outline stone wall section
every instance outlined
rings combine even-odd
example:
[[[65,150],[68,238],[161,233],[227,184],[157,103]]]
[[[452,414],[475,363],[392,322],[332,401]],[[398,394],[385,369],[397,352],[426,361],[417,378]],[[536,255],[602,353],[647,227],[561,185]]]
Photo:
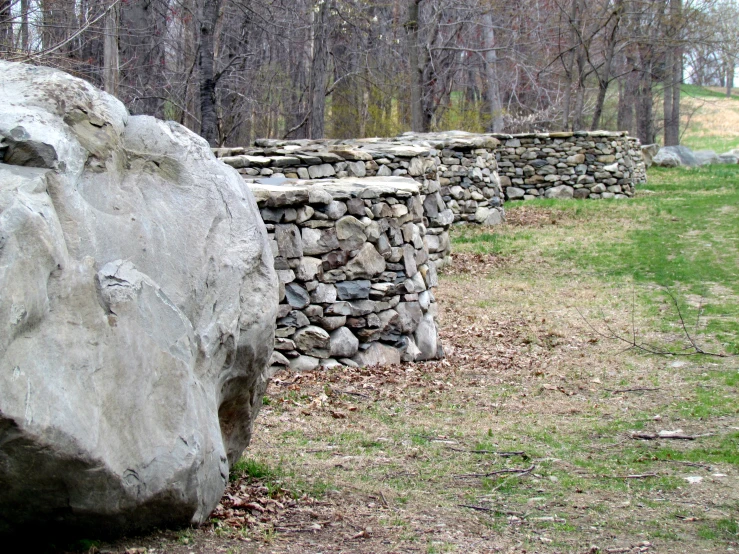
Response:
[[[278,177],[246,179],[266,224],[280,284],[280,300],[273,360],[274,369],[288,367],[296,371],[310,371],[320,366],[385,364],[436,359],[443,356],[435,321],[437,309],[432,289],[438,284],[435,264],[430,262],[425,240],[424,208],[419,183],[403,177],[383,177],[285,181]]]
[[[506,200],[545,198],[625,198],[634,196],[634,184],[646,182],[646,171],[639,140],[623,132],[594,131],[508,135],[495,135],[502,143],[496,150],[499,173]]]
[[[436,178],[440,185],[440,193],[445,206],[453,212],[455,223],[474,223],[488,225],[496,225],[504,220],[503,200],[495,152],[500,145],[500,140],[490,135],[476,135],[464,132],[451,131],[451,132],[418,134],[407,133],[396,139],[405,143],[428,147],[439,153],[440,163],[437,167]]]
[[[219,159],[237,169],[254,193],[267,228],[280,282],[280,299],[273,369],[288,367],[299,372],[336,364],[365,365],[434,359],[443,356],[435,322],[436,306],[432,290],[437,284],[436,270],[450,261],[449,227],[454,223],[497,224],[504,220],[503,199],[566,198],[625,198],[633,195],[634,184],[647,181],[639,141],[624,133],[596,132],[478,135],[460,132],[403,135],[394,139],[257,141],[255,147],[214,149]]]
[[[408,134],[394,139],[368,139],[340,141],[322,140],[281,140],[259,139],[255,148],[227,148],[214,150],[221,160],[235,168],[246,178],[263,177],[312,180],[354,177],[361,178],[374,176],[411,178],[418,182],[424,209],[423,222],[426,227],[426,241],[430,259],[440,267],[450,262],[451,247],[448,230],[452,223],[469,222],[492,225],[502,222],[504,218],[503,199],[497,172],[497,164],[493,149],[501,143],[496,138],[454,132],[448,133],[417,135]]]

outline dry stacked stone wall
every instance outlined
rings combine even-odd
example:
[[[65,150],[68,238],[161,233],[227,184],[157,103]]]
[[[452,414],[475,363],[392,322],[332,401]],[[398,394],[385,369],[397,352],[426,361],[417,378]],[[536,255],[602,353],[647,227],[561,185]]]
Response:
[[[425,239],[430,258],[439,268],[450,261],[451,248],[448,231],[451,224],[457,222],[469,222],[492,225],[502,222],[504,217],[502,194],[498,178],[494,148],[500,144],[497,138],[452,132],[422,135],[404,135],[395,139],[367,139],[347,141],[311,140],[278,141],[265,139],[257,141],[254,148],[234,148],[216,149],[216,154],[226,163],[237,169],[245,178],[264,177],[287,179],[320,180],[352,177],[361,178],[374,176],[411,178],[418,182],[424,210],[423,221],[427,231]]]
[[[503,200],[498,174],[495,151],[500,145],[500,140],[490,135],[476,135],[463,132],[452,131],[441,133],[429,133],[421,134],[407,133],[396,139],[402,142],[430,148],[437,152],[440,159],[437,169],[436,178],[440,186],[440,196],[446,207],[452,211],[455,223],[474,223],[488,225],[500,224],[504,219]]]
[[[502,142],[496,150],[499,174],[506,200],[545,198],[625,198],[633,196],[635,184],[646,182],[646,170],[639,140],[623,132],[594,131],[508,135],[494,135]]]
[[[425,240],[424,207],[419,183],[403,177],[382,177],[287,181],[280,178],[258,178],[246,179],[256,199],[269,234],[280,284],[280,300],[273,365],[306,372],[320,366],[385,364],[435,359],[443,356],[436,325],[436,303],[432,290],[438,283],[435,264],[430,262]]]
[[[269,233],[280,283],[280,304],[273,365],[303,371],[337,364],[366,365],[441,358],[443,354],[435,323],[436,306],[432,290],[437,284],[436,270],[450,261],[449,226],[454,223],[498,224],[504,220],[503,199],[566,198],[625,198],[633,195],[635,184],[647,180],[639,142],[624,133],[596,132],[478,135],[456,132],[429,134],[406,134],[394,139],[257,141],[255,147],[214,149],[219,158],[239,171],[253,191]]]

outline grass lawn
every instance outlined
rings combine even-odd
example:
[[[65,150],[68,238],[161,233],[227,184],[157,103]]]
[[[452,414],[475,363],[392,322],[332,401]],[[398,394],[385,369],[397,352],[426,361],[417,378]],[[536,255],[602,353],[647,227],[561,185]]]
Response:
[[[535,204],[537,211],[546,210],[559,225],[523,233],[514,226],[492,233],[470,228],[462,230],[454,240],[457,250],[512,256],[522,262],[533,256],[546,257],[549,262],[616,283],[628,282],[640,295],[649,297],[652,314],[673,294],[684,317],[692,325],[699,319],[699,333],[707,332],[712,341],[718,340],[718,349],[739,354],[739,167],[718,165],[695,170],[650,169],[649,184],[641,187],[636,200],[622,203],[541,200]],[[507,211],[515,221],[518,211],[527,212],[534,209],[531,204],[522,204]]]
[[[739,550],[739,358],[739,290],[739,167],[716,166],[698,170],[653,170],[633,201],[535,201],[508,205],[506,225],[485,229],[457,228],[453,234],[455,265],[443,273],[436,294],[447,357],[444,361],[376,369],[341,369],[304,375],[282,374],[270,386],[252,446],[235,472],[226,502],[254,507],[220,511],[221,517],[205,528],[129,539],[112,546],[118,549],[146,546],[150,552],[516,552],[727,552]]]
[[[681,106],[684,130],[681,139],[682,144],[694,150],[712,149],[719,154],[739,147],[739,94],[733,94],[731,98],[726,98],[725,93],[715,88],[706,88],[693,85],[682,85],[683,92]]]

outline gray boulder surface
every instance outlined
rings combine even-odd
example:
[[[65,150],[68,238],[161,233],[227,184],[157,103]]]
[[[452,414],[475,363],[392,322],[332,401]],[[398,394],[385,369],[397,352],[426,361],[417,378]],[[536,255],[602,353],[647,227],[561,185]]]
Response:
[[[681,166],[690,167],[697,167],[699,163],[694,154],[690,149],[684,146],[669,146],[661,148],[653,158],[653,165],[665,167],[677,167]]]
[[[574,188],[566,185],[560,185],[551,188],[547,190],[545,194],[545,198],[564,199],[569,199],[573,198],[574,192]]]
[[[120,101],[61,71],[0,61],[0,78],[4,98],[0,116],[0,388],[0,533],[17,531],[27,525],[107,535],[132,532],[156,526],[199,524],[207,519],[227,485],[229,469],[248,444],[269,376],[278,293],[272,254],[256,203],[237,171],[216,160],[206,142],[178,124],[144,116],[130,116]]]
[[[720,163],[719,157],[715,151],[711,150],[700,150],[698,151],[694,151],[693,153],[697,161],[700,166],[707,165],[716,164]]]
[[[646,169],[652,166],[655,155],[659,152],[660,148],[659,144],[648,144],[646,145],[642,145],[641,148],[642,157],[644,161]]]

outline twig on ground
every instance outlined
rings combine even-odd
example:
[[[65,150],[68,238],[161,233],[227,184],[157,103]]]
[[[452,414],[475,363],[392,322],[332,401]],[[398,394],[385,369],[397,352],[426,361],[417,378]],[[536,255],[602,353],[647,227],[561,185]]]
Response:
[[[391,474],[387,474],[381,478],[383,479],[381,480],[385,480],[393,478],[406,477],[413,477],[418,476],[418,473],[412,472],[401,472],[399,473]]]
[[[319,521],[311,524],[307,527],[296,527],[299,525],[303,525],[302,523],[298,523],[294,524],[286,523],[275,527],[275,531],[279,532],[294,533],[300,533],[313,532],[321,530],[324,526],[330,524],[333,520],[327,520],[325,521]]]
[[[344,390],[340,390],[339,393],[354,396],[363,397],[361,398],[371,399],[371,397],[367,395],[361,393],[348,391]]]
[[[608,323],[604,315],[602,316],[602,320],[608,332],[604,332],[596,328],[584,315],[579,308],[575,308],[579,315],[592,331],[601,337],[622,342],[628,346],[623,351],[637,349],[650,354],[666,356],[686,356],[703,355],[724,358],[734,357],[736,355],[731,355],[706,351],[698,345],[693,337],[688,330],[683,315],[676,297],[668,287],[663,287],[667,294],[671,299],[675,307],[682,331],[690,345],[677,352],[657,348],[637,341],[635,325],[633,321],[633,306],[632,309],[632,337],[625,337],[616,332]]]
[[[488,508],[480,506],[461,504],[459,504],[456,506],[466,508],[478,511],[489,512],[496,511],[492,508]]]
[[[631,439],[646,440],[657,440],[661,439],[676,440],[695,440],[704,437],[715,436],[715,433],[709,433],[697,435],[692,435],[665,433],[660,434],[636,433],[631,434]]]
[[[482,450],[474,450],[462,449],[451,447],[446,447],[450,450],[457,452],[461,452],[477,454],[492,454],[501,457],[509,457],[520,456],[524,459],[528,459],[530,457],[523,451],[504,451]]]
[[[447,444],[457,444],[460,442],[446,437],[441,437],[425,435],[418,435],[418,437],[430,441],[428,442],[433,442]]]
[[[598,451],[607,449],[617,447],[621,445],[629,439],[625,438],[618,442],[604,445],[600,446],[592,446],[587,449],[593,451]]]
[[[713,467],[709,465],[700,463],[691,462],[675,460],[666,459],[661,461],[679,464],[687,466],[700,468],[704,469],[708,471],[712,471]]]
[[[527,516],[525,513],[521,512],[501,510],[494,508],[488,508],[483,506],[475,505],[462,504],[458,504],[457,506],[474,510],[478,511],[491,512],[511,516],[515,516],[523,519]]]
[[[640,479],[655,478],[660,476],[656,473],[647,473],[645,474],[616,475],[583,475],[582,478],[593,479]]]
[[[640,392],[657,391],[662,390],[659,388],[642,387],[638,388],[616,389],[603,389],[603,390],[616,394],[632,392]]]
[[[363,530],[350,537],[350,540],[355,540],[361,538],[369,538],[370,536],[370,531],[367,529],[363,529]]]
[[[490,477],[503,474],[510,474],[525,475],[530,473],[536,468],[535,464],[533,464],[527,468],[511,468],[498,470],[490,472],[484,473],[460,474],[454,476],[460,478],[481,478]]]

